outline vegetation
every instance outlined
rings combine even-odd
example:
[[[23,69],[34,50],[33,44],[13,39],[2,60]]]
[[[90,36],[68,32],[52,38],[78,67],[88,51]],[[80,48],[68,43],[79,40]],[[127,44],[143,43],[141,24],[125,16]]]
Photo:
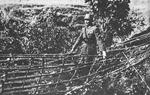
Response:
[[[73,5],[57,6],[46,7],[43,5],[10,5],[1,7],[0,26],[0,31],[3,31],[3,37],[0,41],[0,54],[47,54],[62,54],[67,53],[75,41],[78,36],[80,31],[83,26],[83,19],[85,14],[89,12],[87,6],[77,6]],[[103,95],[149,95],[150,93],[147,88],[150,84],[149,80],[150,76],[149,59],[149,45],[147,46],[143,45],[138,48],[128,48],[125,52],[128,58],[133,59],[139,61],[143,56],[143,60],[138,63],[135,68],[128,68],[125,70],[120,70],[113,73],[111,72],[118,68],[126,68],[127,63],[123,61],[129,61],[120,51],[114,52],[109,52],[108,58],[120,58],[119,60],[115,60],[106,62],[104,67],[102,67],[103,72],[100,73],[90,85],[84,87],[70,92],[69,94],[74,95],[97,95],[100,93]],[[121,42],[129,39],[129,35],[136,30],[144,28],[144,20],[140,14],[134,10],[130,10],[129,6],[129,2],[111,2],[107,0],[85,0],[89,5],[94,15],[95,23],[100,28],[103,35],[104,40],[107,47],[114,46],[114,38],[119,37],[121,40]],[[142,75],[147,84],[146,86],[141,77],[139,74]],[[112,69],[106,70],[105,71],[105,67],[111,68]],[[97,78],[103,75],[105,76],[102,78]],[[112,68],[111,67],[112,65],[117,66]],[[135,60],[132,64],[136,63]],[[131,42],[130,46],[133,46]],[[139,73],[136,72],[137,69]],[[111,74],[107,74],[107,72]],[[116,48],[120,47],[113,47]]]

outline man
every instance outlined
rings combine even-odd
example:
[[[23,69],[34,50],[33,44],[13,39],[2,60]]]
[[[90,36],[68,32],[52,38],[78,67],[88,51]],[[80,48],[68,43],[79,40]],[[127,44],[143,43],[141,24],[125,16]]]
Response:
[[[104,59],[106,56],[105,47],[101,36],[98,27],[94,26],[93,27],[92,21],[93,23],[92,15],[88,14],[86,14],[84,19],[85,21],[85,26],[82,30],[82,31],[77,39],[77,40],[73,46],[70,52],[69,53],[69,54],[73,53],[78,46],[82,43],[83,43],[81,47],[82,47],[81,50],[81,55],[85,55],[85,57],[82,57],[79,63],[80,64],[82,64],[82,62],[86,62],[86,63],[90,65],[86,67],[78,70],[79,74],[82,76],[87,75],[90,71],[91,66],[94,62],[95,57],[93,56],[97,55],[97,45],[99,48],[100,53],[101,51],[100,55],[102,53]]]
[[[94,57],[91,56],[94,55],[92,56],[97,55],[97,50],[98,52],[97,47],[98,44],[99,50],[102,54],[104,59],[106,56],[105,47],[102,39],[100,35],[100,32],[98,28],[99,27],[93,26],[92,21],[93,23],[92,15],[90,14],[86,14],[84,18],[85,22],[85,26],[82,30],[82,31],[77,39],[77,40],[73,46],[70,52],[68,53],[71,53],[75,51],[75,50],[79,45],[80,44],[83,42],[81,52],[81,54],[87,55],[91,55],[88,57],[87,58],[87,62],[92,61],[93,61]]]

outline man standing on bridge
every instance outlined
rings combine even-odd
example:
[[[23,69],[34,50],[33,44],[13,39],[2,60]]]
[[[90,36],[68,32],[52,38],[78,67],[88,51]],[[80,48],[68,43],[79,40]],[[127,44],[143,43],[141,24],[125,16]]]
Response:
[[[106,51],[104,43],[100,34],[99,28],[93,25],[93,17],[91,16],[94,16],[90,14],[86,14],[84,18],[85,23],[85,27],[83,27],[82,31],[77,39],[70,52],[69,53],[69,54],[73,53],[78,46],[82,43],[81,55],[88,55],[87,57],[83,57],[82,60],[83,62],[83,60],[87,62],[85,63],[92,64],[93,64],[94,60],[95,57],[93,56],[97,55],[97,46],[99,47],[100,55],[101,53],[104,59],[106,56]],[[81,64],[83,63],[78,63]]]

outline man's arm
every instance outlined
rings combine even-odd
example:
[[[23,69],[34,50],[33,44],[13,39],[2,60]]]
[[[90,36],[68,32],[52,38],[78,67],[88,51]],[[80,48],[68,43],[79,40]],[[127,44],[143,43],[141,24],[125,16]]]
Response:
[[[71,51],[72,52],[77,48],[82,41],[83,39],[83,32],[81,32],[75,43],[72,48]]]
[[[97,42],[98,48],[101,53],[102,53],[104,59],[106,56],[106,49],[103,39],[102,40],[101,34],[99,28],[96,28],[95,31],[94,31]]]

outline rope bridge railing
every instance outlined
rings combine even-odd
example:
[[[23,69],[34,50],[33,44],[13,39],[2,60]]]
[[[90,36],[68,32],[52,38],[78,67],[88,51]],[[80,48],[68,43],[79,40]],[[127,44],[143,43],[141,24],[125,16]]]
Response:
[[[22,90],[28,92],[27,88],[28,89],[31,90],[31,88],[36,89],[37,89],[42,86],[48,86],[52,85],[56,88],[59,87],[58,85],[64,83],[68,83],[73,81],[77,81],[80,79],[85,79],[92,76],[92,74],[87,75],[83,76],[79,76],[75,75],[75,72],[86,67],[92,65],[88,63],[80,64],[76,64],[79,63],[72,59],[81,59],[79,58],[86,56],[84,55],[67,56],[54,55],[54,59],[53,56],[53,55],[29,55],[0,55],[0,58],[7,58],[7,60],[2,60],[0,61],[1,65],[0,70],[2,73],[1,73],[3,93],[7,93],[22,92]],[[102,60],[102,56],[94,56],[100,59],[95,61],[97,64],[99,68],[102,63],[103,62],[107,60]],[[72,61],[75,63],[69,63],[66,61]],[[114,58],[110,59],[106,59],[109,60],[114,60]],[[38,59],[38,63],[34,62],[35,60],[37,61]],[[39,84],[38,81],[41,81]],[[63,74],[67,74],[66,76]],[[45,83],[42,82],[46,81],[45,82]],[[53,57],[53,61],[52,59]]]
[[[59,73],[60,74],[72,72],[80,68],[76,68],[75,69],[76,64],[64,63],[63,61],[65,57],[59,56],[57,58],[59,61],[55,61],[55,65],[49,63],[54,63],[54,61],[51,61],[51,57],[53,55],[49,55],[45,57],[41,55],[40,56],[34,55],[28,55],[30,56],[25,55],[21,56],[11,55],[1,55],[1,58],[5,58],[6,57],[8,60],[9,57],[9,60],[6,61],[6,60],[4,61],[1,60],[1,65],[0,69],[3,75],[3,79],[2,79],[4,83],[3,84],[3,92],[14,91],[28,88],[28,89],[36,87],[37,86],[31,86],[31,84],[29,83],[29,87],[27,86],[26,88],[25,84],[29,82],[34,82],[41,79],[45,80],[47,76],[49,80],[49,77],[54,77],[58,78],[58,76],[60,77]],[[34,59],[36,59],[36,57],[40,58],[41,57],[42,58],[37,60],[39,60],[39,63],[34,63]],[[20,86],[15,88],[13,85],[17,84],[15,85],[20,84],[18,83],[22,84],[20,88]],[[88,64],[84,64],[84,66],[79,65],[79,67],[82,68],[90,64],[86,63]],[[24,62],[27,64],[23,64],[19,61],[23,61],[21,60],[26,61],[28,62]],[[58,80],[55,80],[57,81],[52,83],[58,83]],[[53,79],[49,81],[49,82],[53,81]],[[22,58],[20,59],[15,59],[17,58]],[[61,62],[60,63],[60,58],[61,58]],[[9,88],[10,89],[5,89],[5,88]],[[40,83],[36,83],[34,84],[38,84]],[[50,61],[48,60],[48,59],[50,59]],[[80,57],[82,56],[77,56]],[[47,60],[43,60],[46,59],[47,59]],[[40,78],[43,77],[45,78]],[[48,62],[48,66],[47,64]],[[54,58],[55,60],[55,57]],[[70,67],[72,68],[69,68]],[[67,70],[64,70],[65,69]]]
[[[80,62],[81,58],[86,57],[92,55],[78,55],[56,54],[22,54],[24,55],[18,54],[12,54],[14,55],[4,54],[0,55],[0,71],[1,81],[0,85],[1,90],[0,90],[2,94],[7,95],[11,93],[16,94],[14,93],[29,94],[39,94],[39,95],[47,93],[67,93],[74,90],[81,89],[81,88],[86,86],[97,79],[96,76],[99,76],[99,78],[102,78],[110,74],[116,74],[129,68],[135,66],[139,64],[148,57],[150,56],[150,49],[141,51],[141,56],[134,56],[131,58],[127,58],[129,57],[123,54],[128,53],[133,50],[139,49],[140,47],[148,45],[148,42],[144,43],[136,46],[120,48],[121,49],[109,49],[107,53],[111,53],[111,55],[108,55],[107,59],[102,59],[102,56],[95,55],[95,60],[91,62],[86,62],[82,61]],[[133,59],[132,65],[126,64],[130,62],[130,59]]]

